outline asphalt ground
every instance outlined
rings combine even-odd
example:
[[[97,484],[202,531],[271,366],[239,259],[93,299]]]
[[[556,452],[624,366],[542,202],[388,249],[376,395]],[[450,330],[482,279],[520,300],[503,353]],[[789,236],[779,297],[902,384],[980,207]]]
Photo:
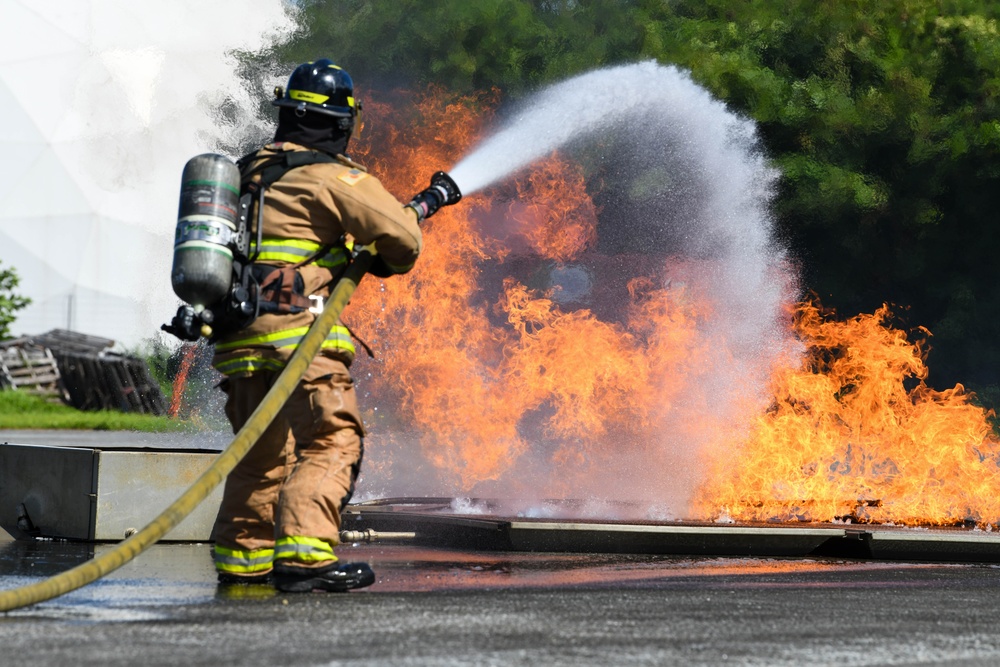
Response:
[[[306,665],[798,665],[995,665],[999,663],[1000,568],[994,566],[856,562],[826,560],[740,559],[528,553],[480,553],[395,545],[341,546],[342,560],[367,560],[376,571],[378,581],[370,588],[343,594],[281,594],[266,586],[217,586],[206,544],[159,544],[104,579],[65,596],[0,616],[0,665]],[[7,541],[0,543],[0,588],[28,584],[88,559],[111,545]]]
[[[161,665],[449,665],[1000,665],[1000,566],[963,565],[818,559],[714,558],[548,553],[475,552],[393,544],[344,545],[337,551],[343,560],[367,560],[377,573],[375,586],[346,594],[279,594],[268,586],[221,587],[216,584],[207,544],[158,544],[106,578],[56,599],[0,615],[0,665],[156,666]],[[13,541],[0,533],[0,590],[32,583],[80,563],[113,546],[52,541]],[[140,447],[161,444],[143,436],[94,433],[83,443],[79,433],[57,443],[53,433],[0,433],[0,440],[46,444],[91,444],[141,439]]]

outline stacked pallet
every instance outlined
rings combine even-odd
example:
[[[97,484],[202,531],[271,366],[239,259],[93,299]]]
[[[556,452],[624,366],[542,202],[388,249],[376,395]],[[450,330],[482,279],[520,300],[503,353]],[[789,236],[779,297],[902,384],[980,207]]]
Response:
[[[144,360],[136,357],[110,352],[114,340],[58,329],[41,335],[0,343],[4,359],[31,355],[40,360],[42,355],[47,355],[49,375],[43,374],[41,363],[31,366],[35,379],[40,381],[55,374],[54,382],[63,399],[72,406],[82,410],[112,410],[162,415],[167,414],[167,405],[158,384],[152,377]],[[31,387],[31,391],[41,394],[43,383],[32,384],[27,380],[28,374],[23,365],[16,373],[10,372],[11,382],[0,380],[10,388],[17,389]]]
[[[42,396],[56,398],[66,398],[60,382],[61,377],[56,359],[48,348],[23,340],[19,345],[15,340],[0,345],[0,387],[7,389],[15,389]]]

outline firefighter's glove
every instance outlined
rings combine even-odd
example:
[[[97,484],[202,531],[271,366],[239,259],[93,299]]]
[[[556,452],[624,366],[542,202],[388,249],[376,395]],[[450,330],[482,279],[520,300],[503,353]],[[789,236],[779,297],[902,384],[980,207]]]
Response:
[[[204,323],[191,305],[182,305],[179,309],[169,325],[165,324],[161,326],[161,329],[173,335],[181,340],[193,342],[198,340],[201,336],[201,331]]]
[[[460,201],[462,195],[455,181],[445,172],[439,171],[432,177],[430,186],[413,197],[408,206],[416,212],[418,218],[418,222],[422,222],[436,213],[440,207],[454,204]]]
[[[380,255],[375,255],[369,267],[367,272],[375,276],[382,278],[387,278],[396,275],[398,272],[394,270],[384,261]]]

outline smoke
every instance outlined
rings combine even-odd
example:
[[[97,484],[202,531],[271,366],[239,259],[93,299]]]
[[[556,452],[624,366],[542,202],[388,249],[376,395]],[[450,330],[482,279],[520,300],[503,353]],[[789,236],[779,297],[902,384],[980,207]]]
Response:
[[[2,0],[3,16],[0,38],[0,107],[5,111],[0,136],[9,169],[3,180],[1,261],[18,269],[24,293],[34,300],[15,323],[15,332],[31,334],[59,327],[109,337],[131,347],[157,334],[161,322],[168,321],[178,302],[170,287],[169,275],[180,173],[187,159],[225,142],[217,126],[216,109],[224,105],[248,108],[255,105],[238,81],[232,49],[254,49],[267,40],[280,39],[291,27],[282,0],[139,2],[132,0]]]

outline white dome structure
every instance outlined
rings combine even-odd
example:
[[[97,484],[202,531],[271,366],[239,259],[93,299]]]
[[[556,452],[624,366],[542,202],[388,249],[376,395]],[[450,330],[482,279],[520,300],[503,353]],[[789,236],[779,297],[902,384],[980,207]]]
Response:
[[[142,0],[0,0],[0,174],[0,265],[15,269],[21,281],[17,292],[32,299],[32,305],[19,312],[10,333],[31,336],[57,327],[110,338],[129,348],[159,334],[159,325],[170,320],[179,302],[172,291],[169,276],[181,170],[190,156],[211,151],[219,131],[214,127],[211,110],[228,96],[244,102],[248,110],[256,103],[240,90],[231,49],[252,49],[290,28],[283,0],[180,0],[168,4]]]

